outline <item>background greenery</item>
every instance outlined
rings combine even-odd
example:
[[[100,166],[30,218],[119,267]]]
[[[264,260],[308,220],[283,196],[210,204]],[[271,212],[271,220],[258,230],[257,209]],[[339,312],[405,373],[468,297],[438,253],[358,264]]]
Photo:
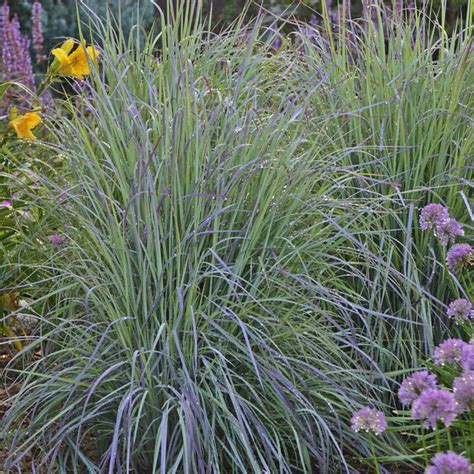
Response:
[[[249,14],[256,14],[261,3],[268,11],[277,15],[294,13],[302,19],[309,19],[314,12],[321,12],[321,0],[305,0],[296,7],[297,3],[286,0],[265,0],[261,2],[248,2],[248,0],[215,0],[212,4],[207,0],[204,3],[206,12],[212,11],[215,25],[225,26],[239,16],[246,6],[250,4]],[[45,37],[51,42],[58,38],[70,36],[77,36],[76,13],[76,0],[42,0]],[[151,23],[156,15],[156,9],[149,0],[82,0],[82,2],[98,15],[105,15],[108,9],[117,14],[121,4],[123,30],[127,33],[136,21],[138,9],[145,20],[141,24]],[[28,32],[31,28],[31,12],[33,0],[15,0],[14,2],[10,1],[11,10],[18,14],[23,28]],[[447,23],[452,27],[456,21],[465,11],[467,0],[447,0]],[[362,1],[354,0],[351,3],[351,13],[353,17],[360,16],[362,9]],[[441,0],[433,0],[428,3],[433,10],[433,15],[440,14]],[[166,9],[166,0],[155,1],[161,8]],[[342,1],[333,0],[332,4],[335,11]],[[425,2],[418,0],[416,5],[420,6]],[[386,0],[387,4],[391,4],[391,0]],[[409,0],[404,0],[405,4],[409,4]]]

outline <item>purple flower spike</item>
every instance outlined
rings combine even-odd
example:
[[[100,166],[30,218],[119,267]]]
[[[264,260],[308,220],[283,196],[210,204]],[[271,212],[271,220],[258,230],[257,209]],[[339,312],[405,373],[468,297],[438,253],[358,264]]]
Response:
[[[454,379],[453,384],[453,390],[455,398],[460,407],[464,410],[474,410],[474,371],[470,370],[465,372],[460,376]]]
[[[7,199],[0,202],[0,208],[3,207],[12,207],[13,204],[11,200]]]
[[[439,239],[439,240],[442,245],[446,245],[450,242],[454,243],[457,236],[463,236],[464,232],[461,225],[456,219],[452,218],[447,218],[436,225],[435,230],[435,234]]]
[[[462,350],[461,357],[461,362],[462,366],[466,371],[470,371],[474,370],[474,338],[471,340],[469,344],[465,344]]]
[[[434,229],[445,220],[449,218],[449,213],[447,208],[439,204],[430,204],[421,209],[420,215],[420,228],[423,230]]]
[[[448,452],[444,453],[439,453],[434,456],[431,461],[431,465],[425,470],[425,474],[472,474],[472,466],[469,460],[464,457],[453,452]]]
[[[450,271],[457,272],[467,265],[474,265],[474,249],[468,244],[456,244],[449,249],[447,256],[447,264]]]
[[[32,11],[32,18],[33,28],[32,30],[33,46],[36,56],[37,63],[40,63],[46,60],[47,58],[44,53],[43,48],[44,38],[43,38],[41,17],[42,9],[41,3],[39,0],[35,0]]]
[[[373,432],[377,435],[381,434],[385,431],[387,427],[387,423],[385,419],[384,413],[378,410],[369,407],[365,407],[355,412],[352,417],[351,422],[351,428],[356,432],[360,431]]]
[[[437,346],[434,351],[434,361],[435,365],[443,365],[447,364],[454,365],[460,365],[462,361],[462,356],[463,350],[466,345],[466,343],[460,339],[447,339]]]
[[[58,234],[54,234],[49,237],[50,242],[54,245],[60,245],[64,243],[65,239],[64,237]]]
[[[466,299],[456,299],[449,304],[447,312],[447,317],[454,319],[457,324],[458,324],[467,320],[474,317],[474,311],[471,303]]]
[[[7,2],[4,2],[0,10],[0,58],[1,68],[0,81],[4,82],[14,80],[24,85],[34,92],[35,90],[35,82],[29,49],[30,45],[30,40],[20,32],[20,23],[16,15],[10,20],[10,10]],[[15,88],[10,88],[3,97],[2,104],[0,107],[0,111],[5,113],[12,104],[23,106],[28,106],[29,102],[29,95]]]
[[[428,371],[421,371],[415,373],[402,381],[398,394],[400,400],[403,405],[411,405],[418,397],[421,393],[427,389],[433,389],[437,387],[437,380],[436,376]]]
[[[445,426],[449,426],[456,417],[459,412],[459,408],[454,395],[446,390],[440,389],[427,389],[414,401],[411,412],[413,419],[422,420],[425,427],[431,427],[432,429],[436,429],[438,421],[441,421]]]

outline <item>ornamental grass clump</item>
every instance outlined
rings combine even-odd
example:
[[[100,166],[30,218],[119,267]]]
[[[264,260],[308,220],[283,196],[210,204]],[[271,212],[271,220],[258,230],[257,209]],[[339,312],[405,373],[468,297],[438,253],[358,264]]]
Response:
[[[300,56],[281,57],[269,54],[272,46],[261,41],[262,26],[257,22],[244,45],[239,27],[216,37],[206,32],[200,22],[187,23],[196,13],[189,1],[171,24],[162,16],[161,33],[147,37],[141,50],[138,29],[129,39],[97,21],[95,28],[102,32],[101,68],[92,68],[82,96],[66,98],[62,112],[44,115],[57,144],[48,146],[61,153],[67,186],[49,181],[50,193],[37,199],[48,211],[45,218],[57,232],[50,236],[43,265],[30,271],[41,281],[29,283],[35,298],[29,309],[41,320],[39,336],[17,357],[27,364],[20,392],[13,397],[0,434],[15,433],[8,441],[8,468],[15,468],[31,455],[33,469],[111,472],[322,472],[346,472],[367,447],[363,435],[342,428],[354,406],[365,400],[377,404],[381,392],[390,391],[390,381],[370,358],[374,345],[358,347],[350,330],[353,318],[383,317],[346,298],[352,290],[335,277],[333,263],[350,243],[338,224],[352,219],[352,208],[345,202],[332,201],[330,217],[325,199],[337,186],[329,164],[320,157],[320,142],[307,139],[305,131],[308,94],[299,94],[286,74]],[[58,74],[75,76],[85,71],[69,70],[69,45],[60,52]],[[405,449],[394,434],[386,435],[393,443],[378,446],[382,453]],[[24,417],[29,417],[28,430],[22,429]]]

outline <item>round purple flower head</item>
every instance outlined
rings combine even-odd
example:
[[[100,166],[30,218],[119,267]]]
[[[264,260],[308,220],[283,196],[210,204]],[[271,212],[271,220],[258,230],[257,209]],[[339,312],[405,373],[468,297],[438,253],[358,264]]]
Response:
[[[472,474],[472,466],[469,460],[462,456],[450,451],[445,453],[439,453],[434,456],[431,461],[431,465],[425,470],[425,474]]]
[[[449,304],[447,312],[447,317],[454,319],[457,324],[458,324],[467,320],[474,317],[474,311],[471,303],[466,299],[456,299]]]
[[[439,240],[442,245],[446,245],[450,242],[455,242],[456,237],[465,235],[463,229],[461,225],[456,219],[452,218],[448,218],[438,223],[435,228],[435,234],[439,239]]]
[[[464,347],[466,343],[460,339],[447,339],[440,344],[435,348],[433,356],[435,365],[443,365],[447,364],[454,365],[462,363],[462,352]]]
[[[64,243],[65,239],[64,237],[58,234],[54,234],[49,237],[50,242],[54,245],[60,245]]]
[[[474,265],[474,249],[468,244],[457,244],[452,246],[449,250],[447,254],[447,264],[450,271],[456,272],[462,269],[466,265]]]
[[[454,379],[453,384],[453,390],[455,398],[460,407],[465,410],[474,410],[474,371],[472,370],[470,371],[466,371],[460,376]]]
[[[437,379],[435,375],[425,370],[425,371],[416,372],[412,376],[405,378],[401,384],[398,394],[402,404],[407,405],[411,405],[424,390],[437,387]]]
[[[425,230],[435,228],[443,221],[449,218],[449,213],[447,208],[439,204],[430,204],[424,207],[423,207],[420,213],[420,217],[419,221],[421,230]]]
[[[470,371],[474,370],[474,338],[467,344],[465,344],[462,350],[461,357],[461,363],[465,371]]]
[[[372,431],[377,435],[381,434],[386,430],[387,426],[385,418],[384,413],[378,410],[369,407],[365,407],[355,412],[352,417],[351,422],[351,428],[356,432],[362,430],[368,432]]]
[[[431,427],[432,429],[436,429],[438,421],[441,421],[445,426],[449,426],[456,417],[459,412],[458,406],[453,394],[443,389],[427,389],[414,401],[411,412],[413,419],[422,420],[425,427]]]

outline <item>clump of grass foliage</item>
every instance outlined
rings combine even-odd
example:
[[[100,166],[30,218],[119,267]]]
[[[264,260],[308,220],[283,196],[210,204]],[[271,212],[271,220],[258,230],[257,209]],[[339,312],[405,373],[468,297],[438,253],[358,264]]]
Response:
[[[173,22],[162,16],[158,34],[134,32],[126,39],[118,29],[91,16],[96,39],[103,45],[100,72],[94,74],[82,94],[66,102],[61,113],[50,112],[49,125],[58,145],[42,144],[63,160],[60,178],[43,182],[49,191],[35,203],[49,210],[45,219],[66,234],[66,243],[46,256],[20,284],[30,296],[28,310],[40,320],[39,334],[11,363],[10,374],[18,373],[22,386],[4,420],[2,435],[10,447],[9,466],[16,466],[30,454],[34,469],[48,468],[48,472],[351,472],[369,452],[365,437],[348,429],[352,411],[361,406],[394,407],[398,376],[419,363],[433,344],[450,330],[440,317],[448,297],[462,290],[443,273],[443,252],[417,230],[416,207],[434,200],[445,203],[465,225],[472,181],[472,75],[471,38],[464,32],[438,40],[439,27],[426,28],[423,14],[388,25],[388,40],[378,22],[341,25],[339,37],[301,35],[276,53],[260,18],[246,26],[241,19],[221,34],[212,34],[190,2],[174,13]],[[375,441],[379,460],[418,463],[395,429]],[[35,247],[36,235],[24,244]]]

